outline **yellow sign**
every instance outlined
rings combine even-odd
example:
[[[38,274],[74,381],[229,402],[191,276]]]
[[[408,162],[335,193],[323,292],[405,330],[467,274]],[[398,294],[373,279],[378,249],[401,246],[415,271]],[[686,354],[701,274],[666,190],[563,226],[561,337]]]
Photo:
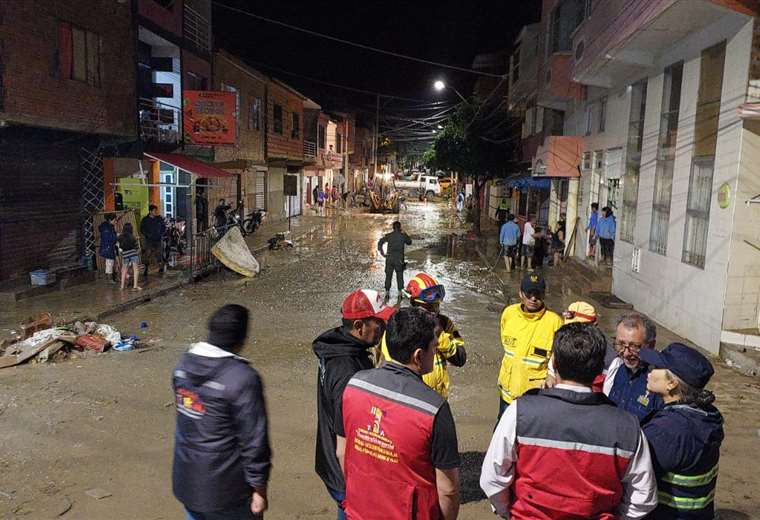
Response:
[[[720,209],[725,209],[729,207],[730,203],[731,189],[729,183],[725,183],[721,185],[718,191],[718,201]]]

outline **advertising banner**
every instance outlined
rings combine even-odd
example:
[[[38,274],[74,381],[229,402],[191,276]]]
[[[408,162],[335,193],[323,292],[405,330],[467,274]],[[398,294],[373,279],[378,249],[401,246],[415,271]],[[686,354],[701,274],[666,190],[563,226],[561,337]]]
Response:
[[[185,142],[193,144],[236,144],[236,96],[235,92],[210,91],[183,91],[183,130]]]

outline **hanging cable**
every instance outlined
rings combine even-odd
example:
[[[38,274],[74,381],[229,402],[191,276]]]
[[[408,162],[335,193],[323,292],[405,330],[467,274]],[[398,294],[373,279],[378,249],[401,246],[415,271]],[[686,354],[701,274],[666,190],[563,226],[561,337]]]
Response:
[[[226,5],[214,0],[213,4],[231,11],[251,17],[269,23],[314,36],[319,37],[367,50],[399,58],[467,73],[491,77],[502,78],[502,75],[479,71],[473,69],[451,65],[415,57],[394,52],[339,38],[307,29],[279,21]]]

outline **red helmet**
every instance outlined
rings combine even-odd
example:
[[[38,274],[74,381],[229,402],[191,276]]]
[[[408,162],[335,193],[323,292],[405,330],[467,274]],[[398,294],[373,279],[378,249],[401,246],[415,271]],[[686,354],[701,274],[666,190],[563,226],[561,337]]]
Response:
[[[445,296],[445,291],[444,286],[440,284],[431,276],[425,273],[419,273],[409,281],[404,291],[410,299],[426,304],[441,302]]]

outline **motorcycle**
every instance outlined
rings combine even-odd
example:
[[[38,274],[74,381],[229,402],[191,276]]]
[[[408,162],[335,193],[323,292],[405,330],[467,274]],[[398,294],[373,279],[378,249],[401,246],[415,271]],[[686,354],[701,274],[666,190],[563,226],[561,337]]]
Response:
[[[178,256],[183,256],[187,247],[186,228],[186,223],[185,219],[171,217],[166,220],[166,227],[164,237],[164,246],[163,257],[165,262],[172,267],[176,266],[176,260]]]
[[[264,210],[258,208],[253,210],[243,222],[242,229],[244,235],[249,234],[253,234],[258,228],[262,223],[265,217],[266,213]]]

